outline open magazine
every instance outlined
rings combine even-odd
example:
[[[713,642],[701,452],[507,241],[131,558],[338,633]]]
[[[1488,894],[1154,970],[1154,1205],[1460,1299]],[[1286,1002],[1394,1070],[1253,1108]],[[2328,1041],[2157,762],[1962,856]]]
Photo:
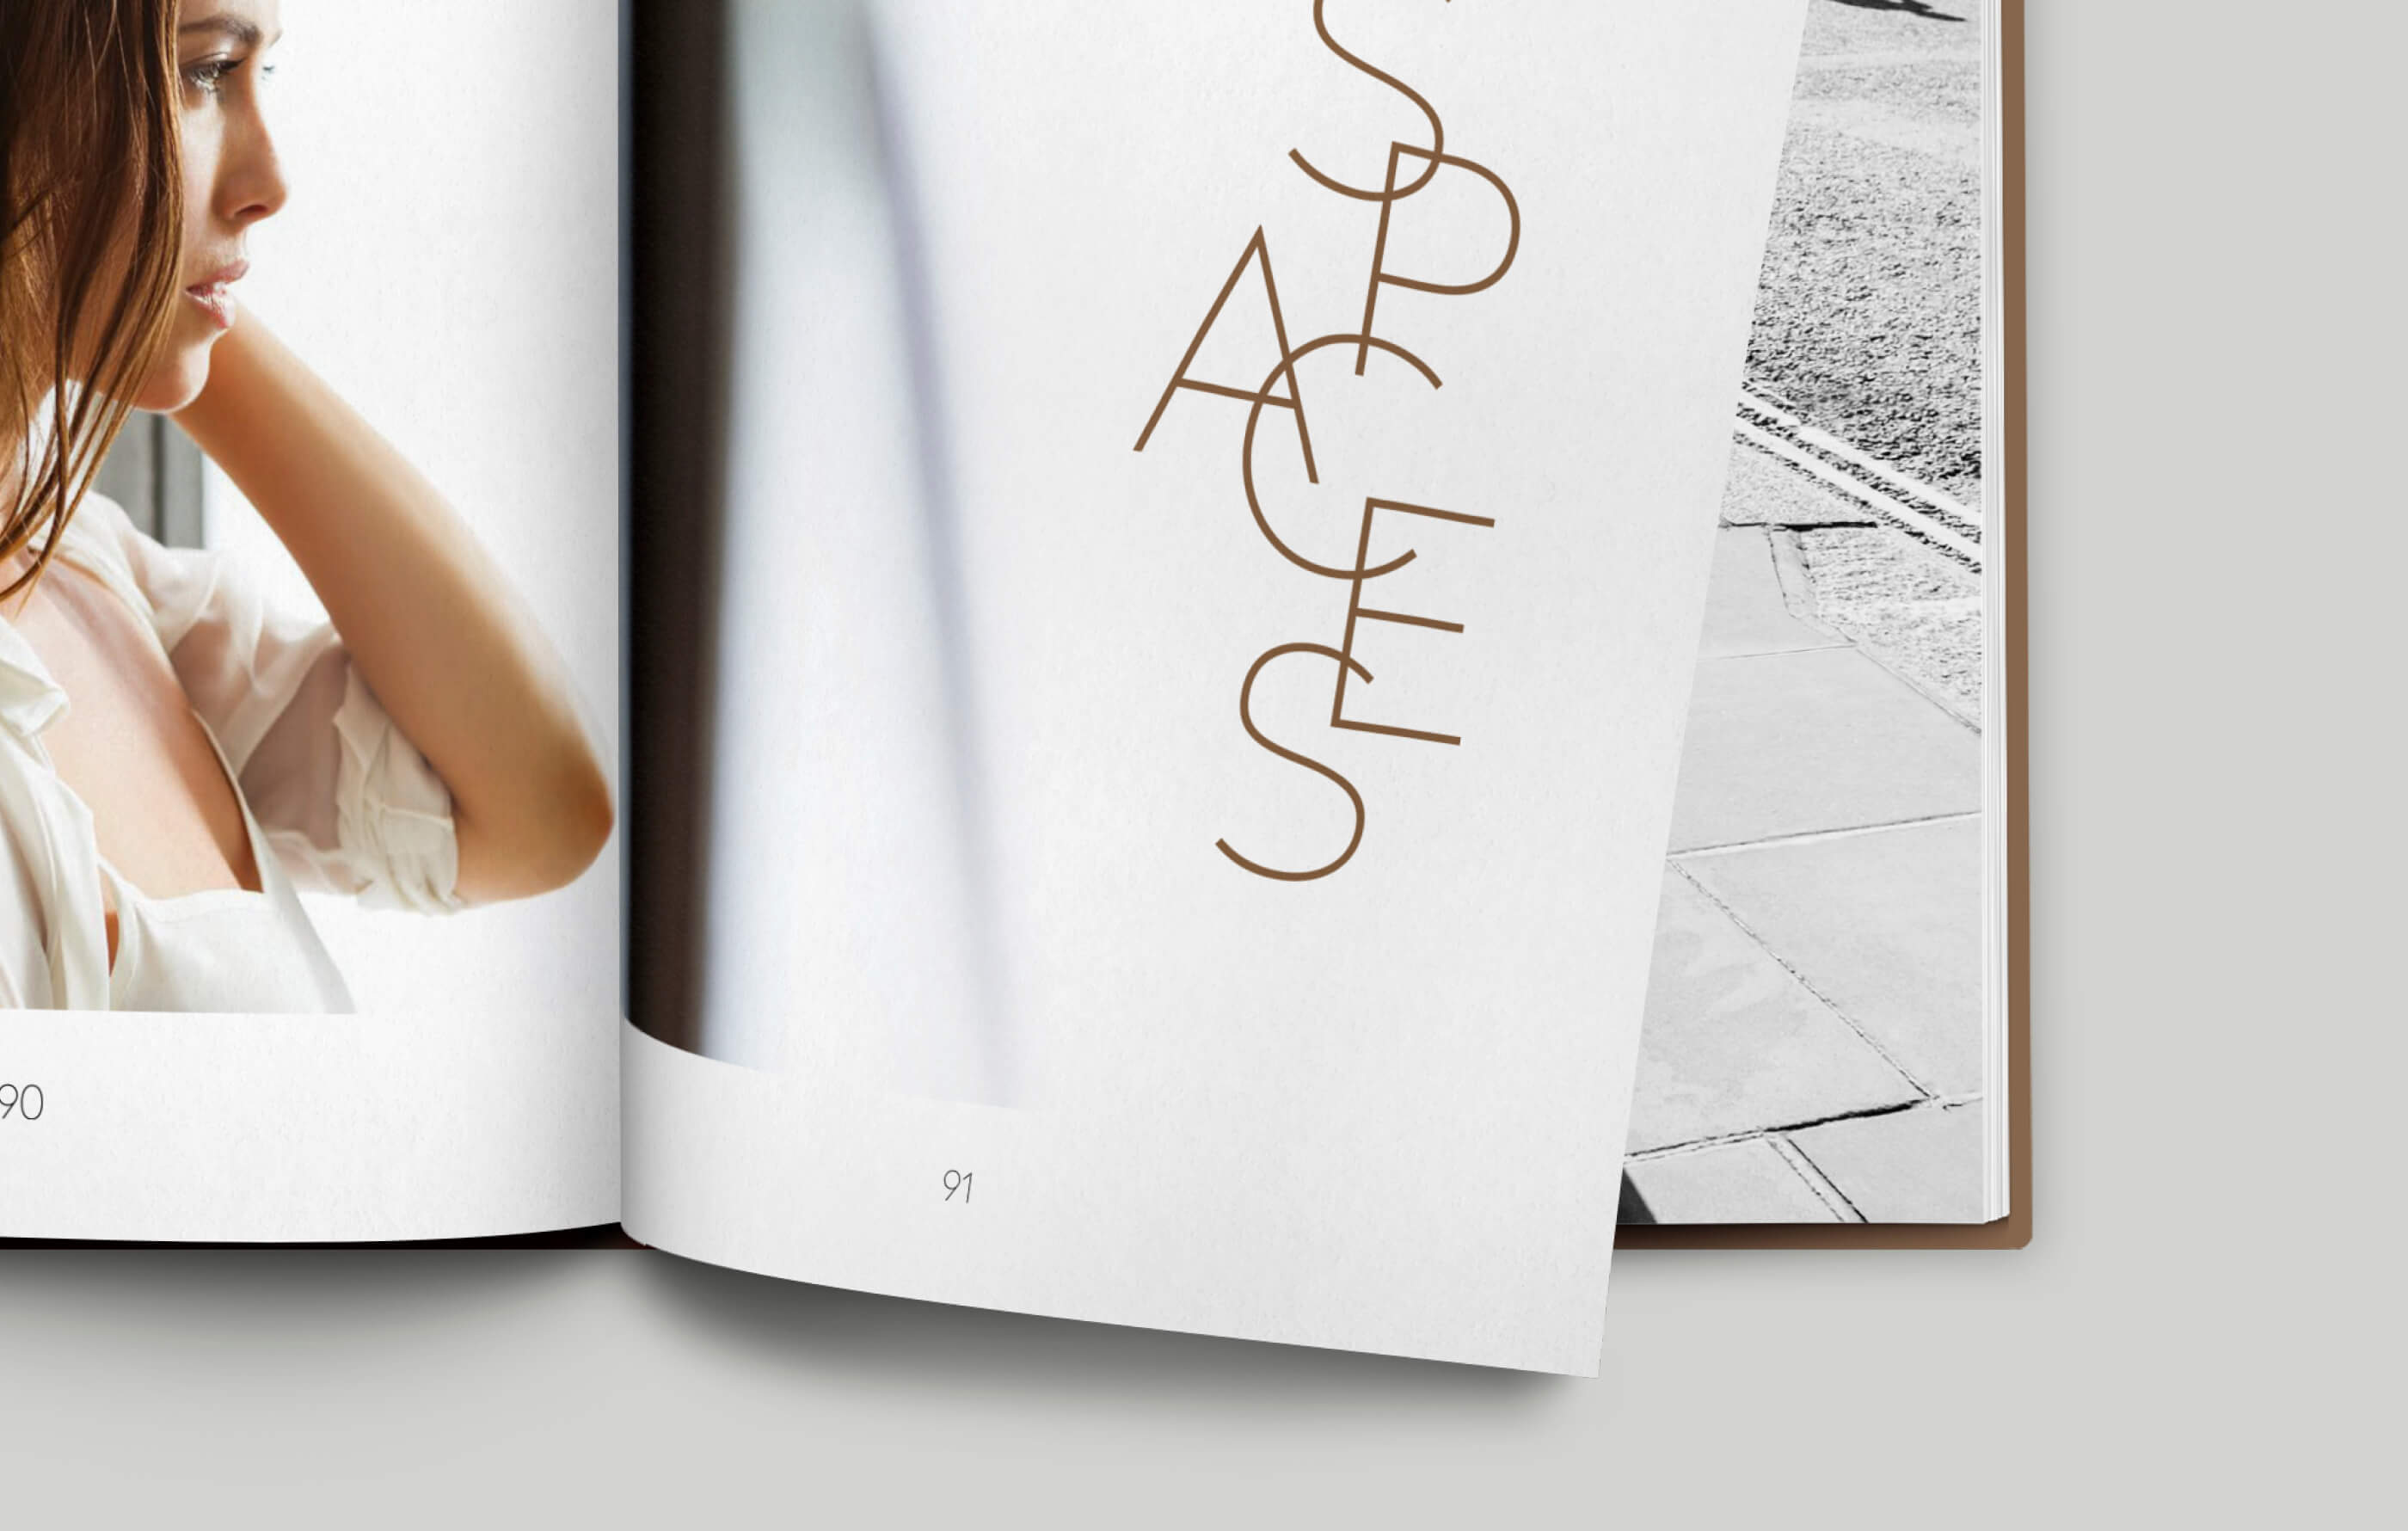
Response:
[[[8,35],[10,215],[7,302],[16,489],[0,553],[0,1238],[378,1242],[608,1225],[669,1252],[797,1280],[1076,1318],[1557,1371],[1595,1370],[1617,1210],[1675,1221],[1730,1147],[1813,1166],[1812,1123],[1779,1118],[1641,1145],[1632,1136],[1657,918],[1688,851],[1674,800],[1744,371],[1805,7],[1277,0],[1140,7],[856,0],[629,6],[424,2],[408,19],[323,0],[43,1]],[[1920,1081],[1847,1117],[1966,1106]]]

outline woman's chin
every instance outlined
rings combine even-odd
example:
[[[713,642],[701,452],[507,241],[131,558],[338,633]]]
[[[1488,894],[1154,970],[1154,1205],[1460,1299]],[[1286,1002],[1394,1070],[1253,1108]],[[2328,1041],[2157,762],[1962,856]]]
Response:
[[[210,355],[215,336],[207,341],[176,344],[158,359],[144,379],[132,402],[136,408],[171,414],[187,407],[199,397],[209,378]]]

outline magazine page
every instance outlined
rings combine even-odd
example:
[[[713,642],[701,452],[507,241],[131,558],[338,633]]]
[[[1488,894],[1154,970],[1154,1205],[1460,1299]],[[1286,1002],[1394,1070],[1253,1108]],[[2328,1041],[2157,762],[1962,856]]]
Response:
[[[1812,0],[1743,384],[1732,419],[1732,453],[1674,820],[1628,1148],[1627,1224],[1978,1223],[2008,1214],[2003,658],[2005,462],[1998,449],[2004,413],[1999,0],[1884,8]]]
[[[0,633],[0,1237],[146,1240],[367,1240],[494,1235],[608,1223],[616,1217],[618,597],[616,27],[586,4],[424,0],[402,11],[321,0],[27,0],[6,26],[10,225],[34,231],[7,250],[8,517]]]
[[[1728,436],[1800,24],[1799,7],[1278,0],[1193,6],[745,4],[729,6],[720,44],[726,118],[664,139],[723,146],[729,247],[685,268],[727,271],[724,397],[718,500],[681,540],[699,549],[701,772],[659,783],[700,825],[682,883],[640,877],[637,895],[691,917],[692,981],[652,985],[640,938],[625,1063],[628,1232],[676,1253],[822,1283],[1101,1321],[1570,1372],[1595,1370],[1650,942]],[[663,513],[639,479],[636,522]]]

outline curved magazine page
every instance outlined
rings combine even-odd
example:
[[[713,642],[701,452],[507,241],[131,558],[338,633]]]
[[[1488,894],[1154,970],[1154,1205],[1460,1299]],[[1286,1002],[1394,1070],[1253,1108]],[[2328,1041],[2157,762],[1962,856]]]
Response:
[[[682,1003],[639,1008],[625,1049],[628,1231],[677,1253],[826,1283],[1065,1316],[1564,1371],[1595,1369],[1647,955],[1729,425],[1799,28],[1798,6],[1374,5],[1301,0],[1153,7],[764,4],[732,6],[724,56],[728,392],[703,656],[710,741],[691,878],[697,958]]]
[[[378,1240],[494,1236],[615,1220],[621,879],[612,837],[618,747],[617,28],[585,4],[430,1],[395,12],[322,0],[203,0],[100,7],[44,1],[10,30],[8,69],[28,112],[7,147],[12,169],[83,154],[54,219],[120,218],[127,260],[92,267],[93,293],[164,323],[164,338],[129,373],[98,337],[65,362],[69,414],[11,446],[108,445],[74,419],[75,400],[132,404],[100,481],[62,527],[6,544],[11,579],[47,551],[42,575],[0,606],[0,1237],[143,1240]],[[181,201],[108,207],[118,165],[98,122],[180,177]],[[10,346],[75,298],[9,254]],[[143,84],[165,40],[174,76]],[[20,479],[15,508],[45,503]]]

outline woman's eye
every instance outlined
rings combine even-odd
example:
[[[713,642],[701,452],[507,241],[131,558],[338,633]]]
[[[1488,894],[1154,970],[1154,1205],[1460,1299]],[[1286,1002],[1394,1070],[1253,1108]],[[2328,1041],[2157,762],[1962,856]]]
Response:
[[[242,61],[227,57],[203,61],[187,66],[182,74],[188,86],[206,94],[215,95],[222,90],[224,80],[239,68]]]

